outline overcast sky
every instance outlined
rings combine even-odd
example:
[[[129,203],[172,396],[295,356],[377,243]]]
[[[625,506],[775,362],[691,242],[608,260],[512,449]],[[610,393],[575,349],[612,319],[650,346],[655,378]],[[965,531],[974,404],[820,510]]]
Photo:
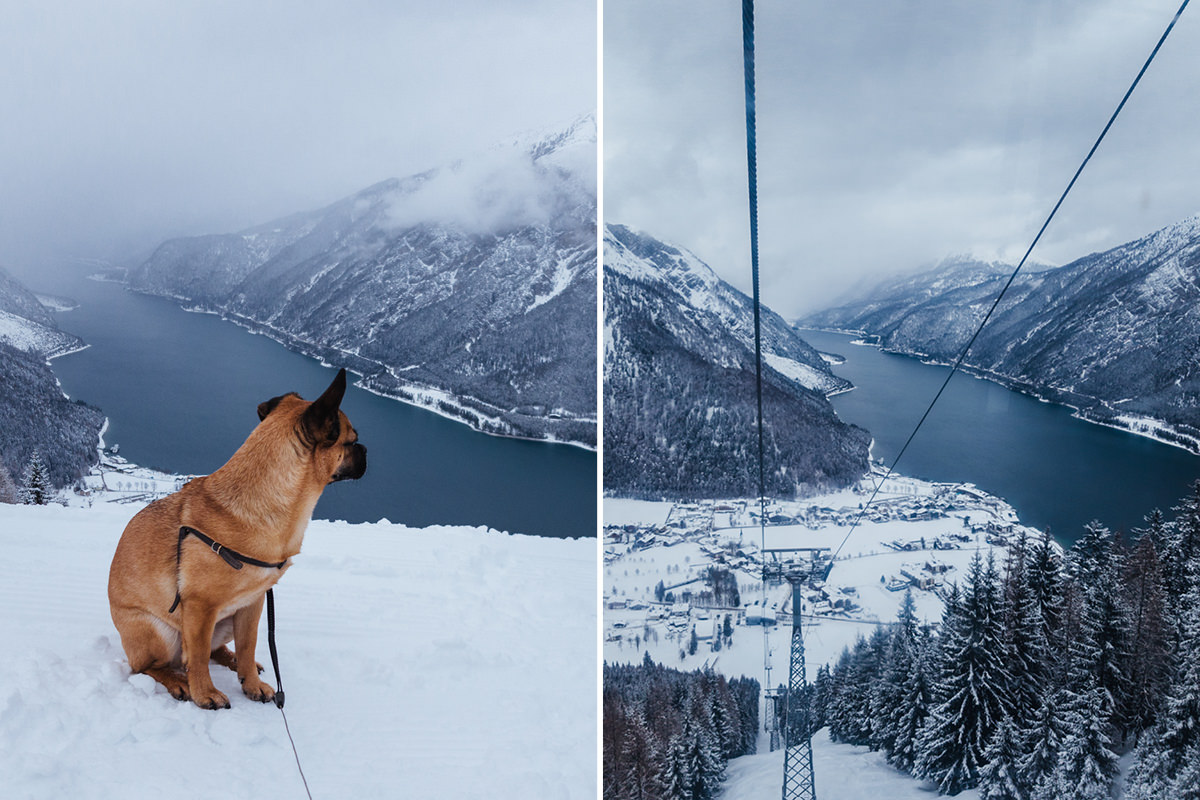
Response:
[[[757,109],[762,293],[766,302],[788,317],[819,308],[880,277],[931,265],[947,255],[965,253],[1017,262],[1180,4],[1177,0],[1054,2],[760,0],[756,3]],[[743,291],[750,285],[740,2],[736,0],[606,0],[604,10],[605,216],[692,250]],[[1186,12],[1032,257],[1056,265],[1116,245],[1200,212],[1200,58],[1200,9]]]
[[[233,231],[291,213],[319,207],[388,177],[401,177],[487,148],[512,134],[564,124],[596,107],[596,4],[591,0],[475,0],[435,3],[407,0],[341,0],[334,2],[159,0],[50,0],[6,5],[0,40],[0,261],[26,280],[63,258],[116,258],[143,250],[172,235]]]

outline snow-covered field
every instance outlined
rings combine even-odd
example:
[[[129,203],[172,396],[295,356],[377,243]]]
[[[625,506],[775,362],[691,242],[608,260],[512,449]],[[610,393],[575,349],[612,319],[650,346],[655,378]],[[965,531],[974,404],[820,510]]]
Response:
[[[510,535],[482,529],[313,521],[295,565],[277,586],[277,635],[288,719],[307,781],[315,798],[595,798],[597,782],[596,542]],[[297,798],[305,796],[279,709],[251,701],[240,692],[235,673],[213,666],[214,681],[230,698],[232,709],[213,712],[174,700],[148,676],[132,676],[109,616],[106,592],[107,571],[119,534],[140,505],[97,502],[92,509],[0,505],[0,639],[7,645],[0,663],[0,798],[143,797]],[[272,683],[264,620],[257,655]]]
[[[824,800],[929,800],[937,796],[932,788],[889,766],[881,752],[871,752],[868,748],[831,743],[827,730],[822,729],[812,739],[814,782],[817,796]],[[719,800],[772,800],[782,794],[784,751],[778,750],[734,759],[728,763],[725,785]],[[976,788],[956,795],[957,800],[977,800],[979,793]]]

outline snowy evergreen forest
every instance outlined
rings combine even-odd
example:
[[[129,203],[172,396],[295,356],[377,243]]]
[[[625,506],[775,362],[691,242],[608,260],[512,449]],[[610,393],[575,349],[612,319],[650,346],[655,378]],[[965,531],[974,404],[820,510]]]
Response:
[[[1122,754],[1133,752],[1125,798],[1200,798],[1200,481],[1196,482],[1170,522],[1157,510],[1128,539],[1093,521],[1064,558],[1049,540],[1019,542],[1002,565],[989,556],[976,555],[963,585],[951,588],[940,625],[920,626],[907,596],[897,623],[862,639],[833,666],[819,669],[812,695],[813,728],[829,725],[831,739],[883,751],[890,763],[950,795],[978,785],[982,800],[1109,799]]]
[[[711,671],[684,672],[653,663],[648,654],[640,665],[603,665],[603,797],[607,800],[666,800],[673,798],[708,800],[717,794],[729,758],[755,753],[759,720],[758,709],[760,686],[757,680],[743,677],[730,680]]]
[[[0,464],[14,480],[19,481],[28,469],[36,450],[48,471],[50,483],[55,486],[68,485],[85,473],[97,460],[96,448],[105,415],[97,408],[69,400],[64,396],[52,371],[41,353],[28,353],[0,342],[0,415],[6,422],[0,426]]]

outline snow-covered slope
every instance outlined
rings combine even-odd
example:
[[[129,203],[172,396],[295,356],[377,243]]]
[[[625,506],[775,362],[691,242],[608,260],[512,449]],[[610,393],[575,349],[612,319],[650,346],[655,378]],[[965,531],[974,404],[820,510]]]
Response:
[[[605,276],[619,277],[669,293],[681,301],[681,311],[714,341],[720,334],[726,334],[748,351],[753,352],[754,341],[752,300],[719,278],[711,268],[688,250],[664,243],[620,225],[606,225],[605,240]],[[777,314],[765,307],[761,313],[764,361],[773,369],[808,389],[828,394],[849,389],[851,384],[831,373],[823,359]],[[694,342],[698,349],[702,342]]]
[[[50,358],[82,348],[84,344],[80,339],[59,329],[46,304],[0,267],[0,342],[23,352],[39,355],[43,358]],[[56,306],[61,307],[64,301],[56,299]]]
[[[438,527],[412,529],[384,522],[365,525],[317,521],[310,525],[302,553],[277,588],[277,635],[289,725],[314,798],[593,798],[596,790],[596,542],[509,535],[480,529]],[[107,569],[118,537],[137,506],[106,504],[89,509],[0,505],[0,634],[7,651],[0,663],[0,798],[294,798],[305,794],[278,709],[242,696],[233,673],[214,666],[214,679],[231,700],[232,710],[211,712],[174,700],[148,676],[131,676],[106,604]],[[264,620],[257,656],[270,673]]]
[[[8,345],[23,352],[39,354],[45,357],[51,357],[82,348],[81,340],[58,329],[0,309],[0,343]]]
[[[241,232],[168,241],[128,277],[133,289],[182,299],[193,307],[218,312],[297,349],[344,365],[364,375],[367,387],[419,404],[430,389],[461,418],[487,431],[595,444],[596,125],[594,115],[584,115],[563,129],[518,137],[477,156],[402,179],[389,179],[322,209],[301,213]]]
[[[1088,418],[1119,425],[1145,418],[1165,421],[1172,430],[1157,426],[1156,436],[1200,451],[1200,287],[1200,214],[1106,252],[1088,255],[1059,268],[1020,274],[970,352],[967,363],[1021,389],[1080,407]],[[893,285],[860,301],[806,317],[804,325],[860,330],[876,335],[887,349],[949,361],[956,358],[1011,272],[996,265],[951,265],[952,269],[939,270]]]
[[[78,338],[59,329],[49,309],[31,292],[0,268],[0,465],[19,482],[35,448],[39,451],[55,485],[62,486],[81,476],[96,459],[96,444],[104,416],[95,408],[72,402],[64,395],[47,360],[80,349],[86,345]],[[56,298],[55,307],[69,306],[71,302]]]
[[[882,753],[859,747],[830,742],[827,729],[821,729],[812,738],[814,782],[818,796],[824,800],[929,800],[937,795],[930,787],[889,765]],[[778,750],[734,759],[729,762],[721,800],[760,800],[779,797],[782,791],[784,750]],[[959,800],[977,800],[979,793],[975,788],[956,795]]]
[[[757,487],[757,449],[752,302],[722,280],[693,254],[617,224],[605,228],[604,316],[605,486],[607,491],[645,496],[731,496]],[[765,432],[770,492],[788,495],[818,487],[843,486],[865,473],[869,438],[865,431],[840,422],[825,396],[851,386],[831,373],[824,359],[773,311],[762,309]]]

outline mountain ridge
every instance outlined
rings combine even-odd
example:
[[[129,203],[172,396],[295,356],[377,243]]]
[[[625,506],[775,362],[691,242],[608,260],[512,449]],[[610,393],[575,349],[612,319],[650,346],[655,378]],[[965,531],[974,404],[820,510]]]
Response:
[[[127,276],[133,290],[170,297],[195,310],[211,311],[279,340],[291,348],[359,371],[364,388],[446,413],[486,432],[595,446],[596,390],[593,364],[596,272],[595,189],[595,116],[583,115],[565,128],[540,136],[521,135],[479,156],[403,178],[389,178],[315,211],[301,212],[234,233],[168,240]]]
[[[604,316],[605,490],[626,497],[728,497],[757,493],[757,449],[752,315],[749,298],[724,282],[691,253],[620,225],[605,225]],[[851,388],[849,383],[831,374],[823,358],[775,313],[765,308],[762,316],[764,433],[769,494],[790,496],[854,482],[867,470],[868,433],[839,421],[826,395]]]
[[[1026,393],[1074,406],[1083,418],[1145,434],[1200,452],[1200,366],[1193,354],[1200,351],[1200,214],[1105,251],[1090,254],[1057,268],[1019,275],[967,356],[965,366]],[[914,283],[910,290],[859,301],[804,317],[798,324],[813,327],[832,327],[867,332],[888,350],[948,362],[955,360],[1008,276],[974,280],[969,275],[953,285],[918,296],[929,284]]]

